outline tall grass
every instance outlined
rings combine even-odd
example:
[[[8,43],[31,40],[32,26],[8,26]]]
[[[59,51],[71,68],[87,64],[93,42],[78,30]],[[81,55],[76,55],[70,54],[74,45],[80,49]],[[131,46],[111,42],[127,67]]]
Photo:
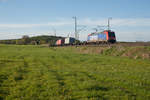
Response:
[[[121,100],[119,99],[126,100],[146,100],[150,100],[150,77],[149,79],[150,73],[150,64],[149,60],[136,59],[132,59],[120,57],[106,56],[102,55],[90,54],[79,54],[74,52],[73,48],[46,48],[38,46],[22,46],[0,45],[0,100],[5,100],[3,99],[12,100]]]

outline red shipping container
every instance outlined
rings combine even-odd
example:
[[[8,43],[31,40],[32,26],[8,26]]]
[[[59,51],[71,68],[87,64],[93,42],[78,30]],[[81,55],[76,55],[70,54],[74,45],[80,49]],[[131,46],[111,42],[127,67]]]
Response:
[[[63,45],[64,43],[64,39],[60,39],[56,41],[56,45]]]

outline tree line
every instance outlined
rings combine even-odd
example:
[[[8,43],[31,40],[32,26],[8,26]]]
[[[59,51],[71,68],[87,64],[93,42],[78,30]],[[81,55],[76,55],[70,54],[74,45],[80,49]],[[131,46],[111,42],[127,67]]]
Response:
[[[24,35],[24,37],[23,35],[21,39],[16,39],[4,40],[0,40],[0,44],[10,44],[25,45],[34,45],[47,44],[54,45],[58,39],[61,39],[65,37],[50,36],[43,35],[43,36],[29,37],[28,35]]]

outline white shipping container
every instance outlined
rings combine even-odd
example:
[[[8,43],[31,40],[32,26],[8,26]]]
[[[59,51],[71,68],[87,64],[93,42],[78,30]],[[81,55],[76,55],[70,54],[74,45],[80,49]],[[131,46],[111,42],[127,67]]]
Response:
[[[65,38],[65,44],[71,44],[75,43],[75,38],[70,37],[66,37],[68,38]]]
[[[70,42],[70,38],[68,37],[66,38],[65,39],[65,44],[69,44]]]

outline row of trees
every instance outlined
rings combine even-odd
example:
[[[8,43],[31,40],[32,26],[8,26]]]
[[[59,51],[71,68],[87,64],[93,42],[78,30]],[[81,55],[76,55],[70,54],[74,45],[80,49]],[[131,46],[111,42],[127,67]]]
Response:
[[[55,44],[55,42],[59,39],[63,37],[48,36],[44,36],[30,37],[28,35],[24,35],[21,39],[6,40],[0,40],[0,44],[11,44],[24,45],[28,45],[28,44],[32,45],[47,44],[53,44],[51,45]]]
[[[14,44],[23,45],[32,44],[33,45],[38,44],[38,41],[35,41],[31,40],[29,36],[26,35],[21,38],[23,39],[19,39],[7,40],[1,40],[0,43],[3,44]]]

